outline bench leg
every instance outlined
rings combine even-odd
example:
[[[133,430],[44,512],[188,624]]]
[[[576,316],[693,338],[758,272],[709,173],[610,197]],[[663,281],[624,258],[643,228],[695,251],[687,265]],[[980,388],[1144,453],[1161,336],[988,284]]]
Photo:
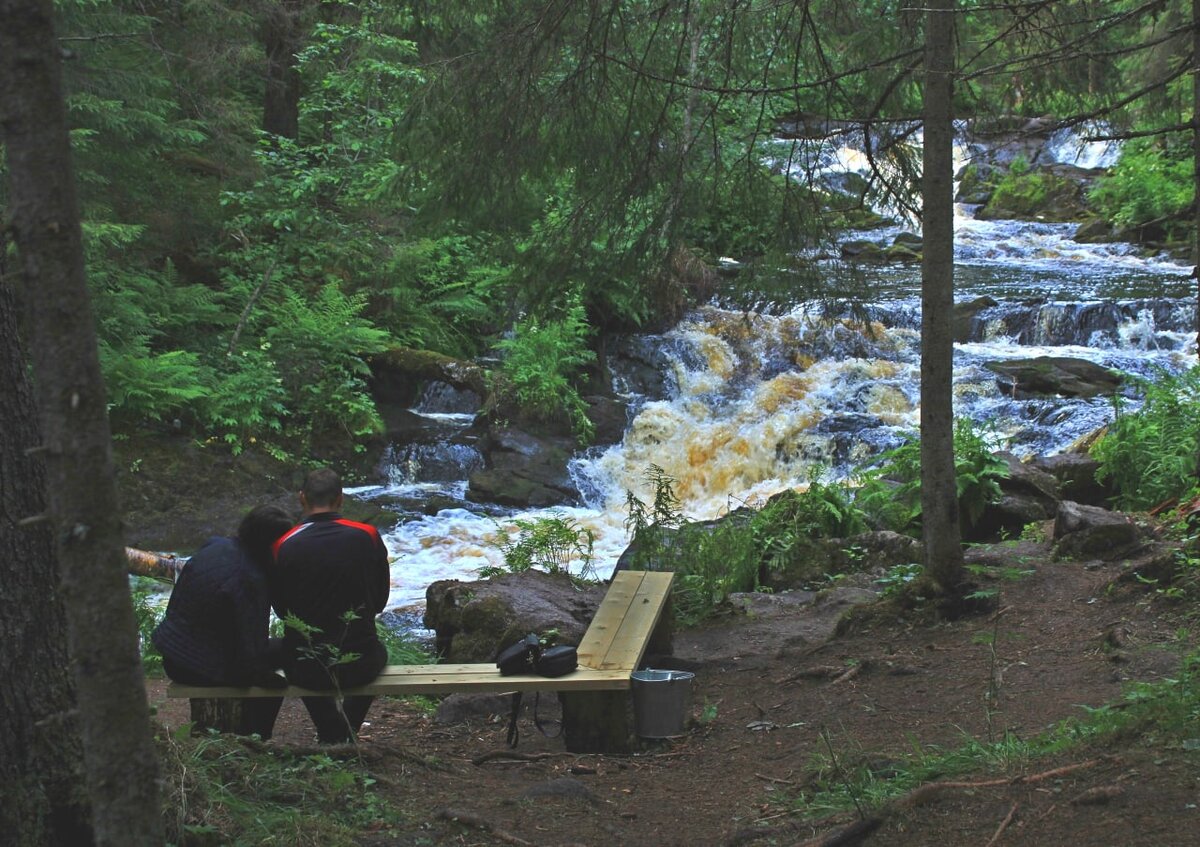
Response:
[[[626,753],[634,749],[632,729],[630,696],[628,691],[560,692],[562,708],[563,734],[566,750],[575,753]]]

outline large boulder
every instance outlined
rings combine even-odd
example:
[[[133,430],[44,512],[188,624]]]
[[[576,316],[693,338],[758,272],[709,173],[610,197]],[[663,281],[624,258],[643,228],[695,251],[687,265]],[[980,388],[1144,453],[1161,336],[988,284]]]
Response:
[[[1090,397],[1115,394],[1122,386],[1122,378],[1119,373],[1087,360],[1065,357],[1040,356],[1029,359],[998,360],[984,363],[985,367],[997,374],[997,385],[1003,393],[1016,398],[1039,396]]]
[[[477,445],[484,458],[485,468],[470,474],[467,496],[470,500],[523,508],[557,505],[578,499],[579,493],[570,477],[567,466],[575,446],[574,440],[560,436],[539,436],[511,426],[496,425],[487,428]]]
[[[783,591],[809,586],[820,582],[826,576],[852,572],[886,570],[893,566],[922,561],[921,544],[914,538],[890,531],[865,532],[848,538],[797,539],[791,548],[787,559],[773,568],[763,570],[760,576],[764,586],[774,591]]]
[[[1057,481],[1062,499],[1086,505],[1101,506],[1108,502],[1116,493],[1110,484],[1103,483],[1097,480],[1096,475],[1100,465],[1099,461],[1086,452],[1069,452],[1047,457],[1037,457],[1031,462],[1034,466],[1054,476]]]
[[[1055,554],[1061,558],[1094,558],[1109,559],[1124,556],[1133,546],[1142,542],[1145,536],[1141,528],[1126,515],[1098,507],[1085,505],[1069,501],[1064,501],[1060,503],[1054,526]]]
[[[499,650],[531,632],[542,634],[556,630],[559,643],[578,644],[605,594],[606,587],[602,585],[580,586],[567,575],[528,571],[479,581],[441,580],[429,586],[426,593],[425,627],[435,631],[438,653],[449,663],[491,662]]]
[[[997,306],[999,302],[989,296],[984,295],[969,301],[955,303],[953,311],[953,340],[958,343],[965,343],[982,336],[982,331],[977,332],[976,327],[981,326],[980,313],[986,309]]]
[[[982,541],[1017,535],[1028,525],[1054,518],[1058,510],[1059,496],[1057,480],[1051,475],[1029,463],[1023,462],[1012,453],[1002,452],[997,455],[1007,463],[1009,475],[999,481],[1001,495],[997,501],[987,505],[980,518],[965,534],[968,541]]]

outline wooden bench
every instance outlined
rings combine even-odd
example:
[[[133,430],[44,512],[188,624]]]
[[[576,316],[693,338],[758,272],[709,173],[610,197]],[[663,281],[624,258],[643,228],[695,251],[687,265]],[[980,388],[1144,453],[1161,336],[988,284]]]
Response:
[[[558,692],[562,701],[564,741],[571,752],[616,752],[628,749],[632,738],[627,705],[632,672],[638,668],[648,648],[658,652],[670,652],[670,592],[673,576],[670,572],[620,571],[616,575],[578,647],[579,669],[565,677],[549,678],[531,675],[501,676],[492,663],[412,665],[388,665],[369,685],[344,689],[343,694],[391,695],[505,692]],[[329,691],[314,691],[294,686],[278,689],[259,687],[206,687],[170,683],[167,697],[200,700],[230,698],[329,695]],[[192,718],[197,718],[195,703]]]

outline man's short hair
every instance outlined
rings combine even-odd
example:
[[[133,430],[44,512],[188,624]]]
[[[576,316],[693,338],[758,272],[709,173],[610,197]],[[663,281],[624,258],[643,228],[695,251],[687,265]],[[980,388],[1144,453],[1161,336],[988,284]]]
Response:
[[[309,507],[333,507],[342,494],[341,477],[333,470],[329,468],[321,468],[308,473],[302,486],[301,491]]]
[[[287,510],[277,505],[259,505],[246,514],[239,526],[237,532],[238,540],[249,556],[261,565],[269,564],[272,559],[272,545],[293,526],[294,520]]]

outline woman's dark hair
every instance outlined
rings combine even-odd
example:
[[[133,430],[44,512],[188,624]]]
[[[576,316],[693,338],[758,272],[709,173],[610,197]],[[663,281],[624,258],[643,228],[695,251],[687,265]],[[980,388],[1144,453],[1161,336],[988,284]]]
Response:
[[[274,505],[261,505],[252,509],[242,520],[237,531],[238,540],[254,561],[263,566],[269,565],[272,558],[272,545],[295,524],[292,517],[284,508]]]

